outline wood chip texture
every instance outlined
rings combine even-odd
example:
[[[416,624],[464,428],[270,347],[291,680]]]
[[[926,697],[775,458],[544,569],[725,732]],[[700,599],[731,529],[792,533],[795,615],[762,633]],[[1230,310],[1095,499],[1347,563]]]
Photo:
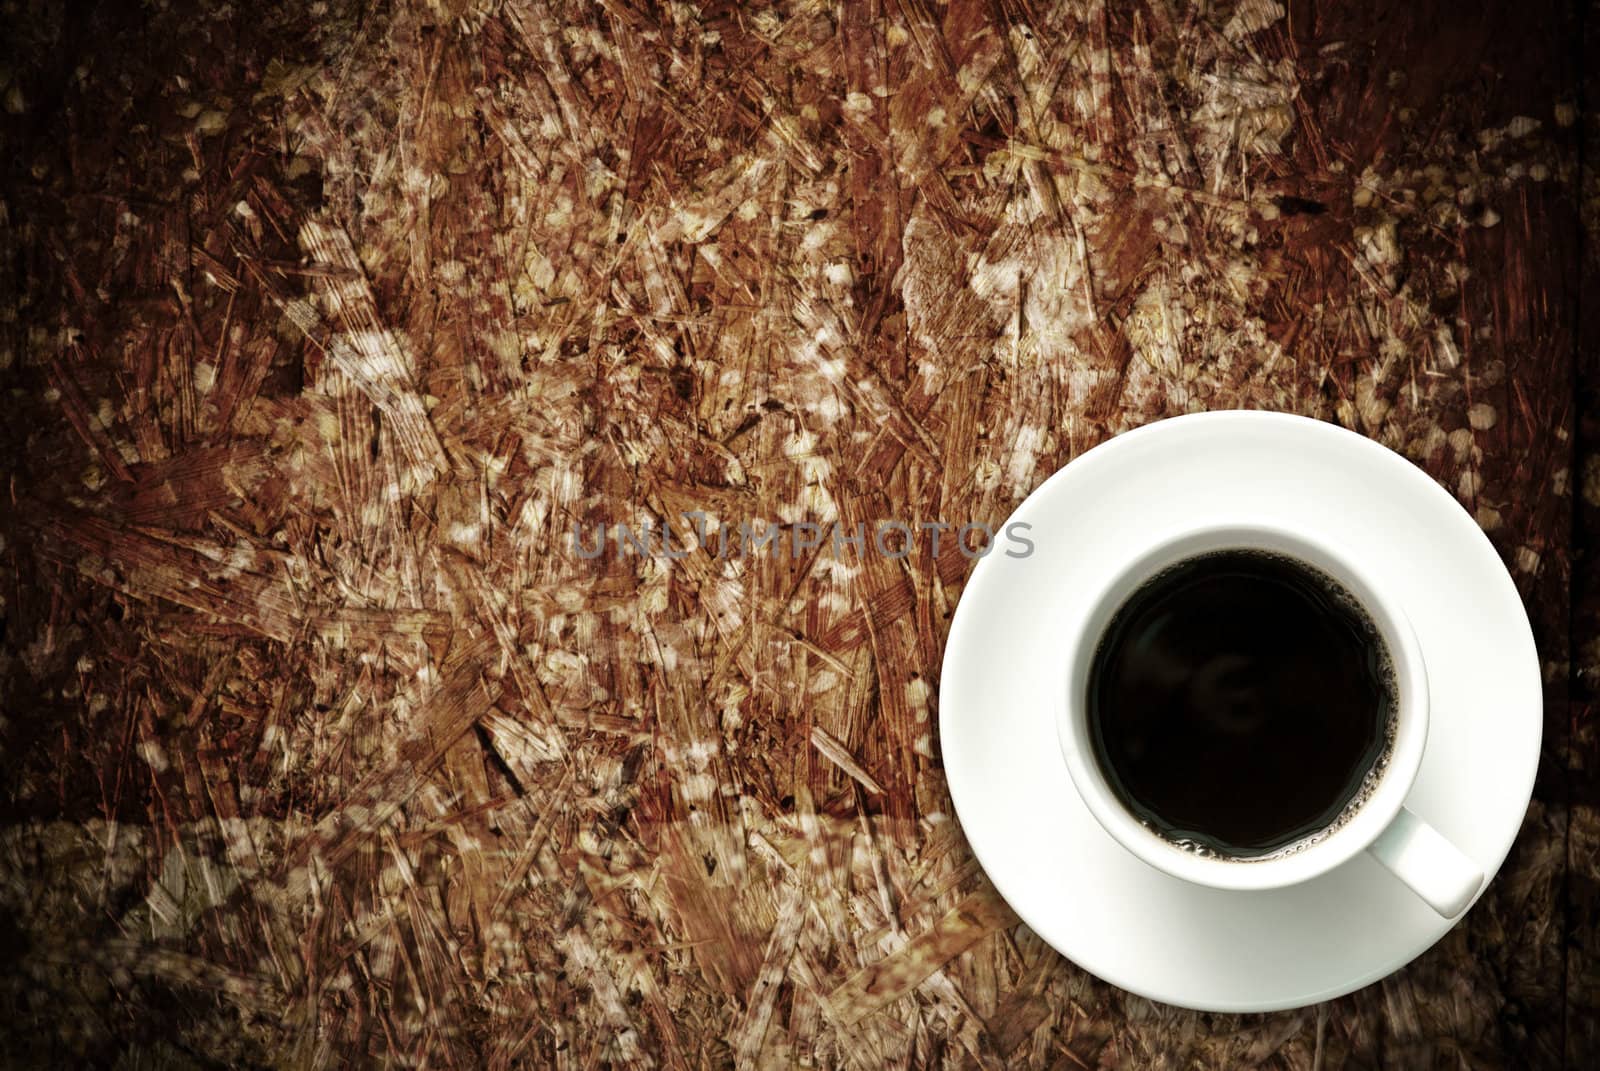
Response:
[[[284,4],[0,2],[0,713],[0,1064],[10,1067],[1535,1068],[1595,1066],[1600,822],[1593,708],[1600,581],[1572,564],[1600,527],[1593,344],[1576,298],[1600,236],[1579,62],[1600,18],[1547,0],[1501,5],[1254,0],[804,0],[647,4],[637,0],[330,0]],[[1289,410],[1357,429],[1413,459],[1462,501],[1506,560],[1534,618],[1547,679],[1547,741],[1536,799],[1505,871],[1468,920],[1405,971],[1325,1006],[1265,1016],[1203,1015],[1153,1004],[1089,977],[1031,935],[986,882],[951,811],[936,739],[942,645],[972,559],[957,533],[916,528],[893,556],[830,539],[889,521],[996,525],[1054,470],[1109,436],[1169,415],[1228,406]],[[778,541],[744,553],[739,525]]]

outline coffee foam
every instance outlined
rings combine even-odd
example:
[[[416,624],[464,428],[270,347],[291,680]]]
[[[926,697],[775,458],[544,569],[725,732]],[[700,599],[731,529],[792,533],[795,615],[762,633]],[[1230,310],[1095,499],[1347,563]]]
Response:
[[[1269,853],[1255,856],[1237,856],[1226,854],[1189,839],[1168,837],[1151,823],[1141,820],[1140,824],[1164,841],[1199,857],[1247,865],[1278,860],[1301,853],[1322,843],[1345,826],[1370,800],[1388,767],[1397,734],[1399,697],[1398,676],[1393,654],[1365,605],[1338,580],[1326,571],[1296,556],[1282,552],[1250,547],[1228,547],[1189,556],[1169,564],[1141,583],[1140,587],[1155,583],[1178,569],[1220,554],[1242,552],[1287,565],[1313,575],[1324,595],[1358,622],[1380,657],[1377,672],[1385,687],[1389,702],[1389,713],[1385,725],[1385,746],[1364,776],[1361,785],[1336,818],[1325,827]]]

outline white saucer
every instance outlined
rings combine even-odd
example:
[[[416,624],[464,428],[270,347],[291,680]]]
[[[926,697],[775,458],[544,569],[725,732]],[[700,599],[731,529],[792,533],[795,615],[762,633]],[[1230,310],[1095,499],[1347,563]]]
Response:
[[[1036,552],[1021,560],[993,552],[979,562],[961,598],[946,648],[940,694],[941,748],[952,799],[972,849],[1000,893],[1031,928],[1069,959],[1109,982],[1153,1000],[1213,1012],[1267,1011],[1305,1005],[1348,993],[1401,967],[1436,942],[1451,926],[1365,853],[1310,883],[1266,892],[1220,891],[1187,883],[1152,869],[1110,839],[1081,802],[1060,755],[1053,711],[1066,646],[1060,623],[1076,600],[1087,599],[1131,544],[1170,526],[1250,517],[1310,526],[1376,565],[1380,582],[1396,593],[1420,639],[1432,694],[1430,736],[1421,770],[1406,805],[1493,875],[1511,848],[1531,795],[1542,731],[1541,676],[1529,623],[1508,573],[1471,516],[1424,472],[1377,443],[1330,424],[1285,414],[1229,411],[1172,418],[1120,436],[1077,458],[1036,490],[1010,519],[1031,523]]]

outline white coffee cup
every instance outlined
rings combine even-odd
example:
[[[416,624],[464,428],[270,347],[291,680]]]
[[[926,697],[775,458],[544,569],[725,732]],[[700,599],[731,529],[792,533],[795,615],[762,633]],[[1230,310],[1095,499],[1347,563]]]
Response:
[[[1265,890],[1309,881],[1366,850],[1442,916],[1453,917],[1466,908],[1484,881],[1482,870],[1436,830],[1403,806],[1419,770],[1429,730],[1429,688],[1421,649],[1408,619],[1371,574],[1321,537],[1271,524],[1244,522],[1198,527],[1167,537],[1132,557],[1068,627],[1067,679],[1058,713],[1058,736],[1072,781],[1091,813],[1117,843],[1154,868],[1196,884],[1231,890]],[[1397,694],[1394,734],[1384,765],[1362,800],[1326,830],[1263,858],[1232,858],[1203,854],[1173,843],[1146,826],[1126,808],[1107,783],[1091,748],[1086,699],[1089,673],[1099,641],[1115,612],[1143,582],[1184,559],[1225,549],[1251,549],[1285,555],[1309,564],[1335,579],[1360,601],[1385,643],[1393,665]]]

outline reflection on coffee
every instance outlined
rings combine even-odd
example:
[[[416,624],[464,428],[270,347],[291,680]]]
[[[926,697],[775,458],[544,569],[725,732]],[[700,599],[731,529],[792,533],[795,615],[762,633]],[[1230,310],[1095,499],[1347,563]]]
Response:
[[[1334,826],[1359,805],[1366,785],[1385,759],[1396,703],[1394,672],[1383,639],[1354,596],[1323,572],[1291,558],[1250,549],[1206,553],[1172,565],[1141,585],[1115,613],[1096,650],[1088,679],[1089,731],[1096,760],[1110,787],[1134,815],[1166,839],[1208,853],[1247,859],[1271,855]]]

